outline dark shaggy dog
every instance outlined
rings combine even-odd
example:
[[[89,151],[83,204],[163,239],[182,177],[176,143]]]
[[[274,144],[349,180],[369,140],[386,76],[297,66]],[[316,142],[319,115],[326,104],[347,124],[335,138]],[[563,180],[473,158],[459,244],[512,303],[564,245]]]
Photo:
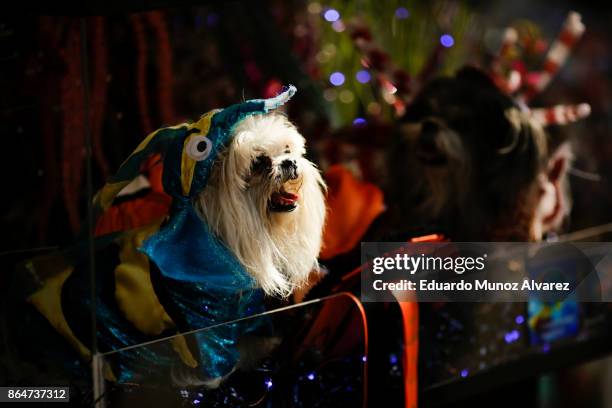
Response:
[[[551,137],[536,123],[508,96],[500,91],[485,74],[474,68],[463,68],[456,76],[434,80],[424,87],[401,119],[389,155],[389,172],[388,201],[395,226],[406,230],[418,225],[440,230],[455,240],[537,240],[546,232],[559,226],[569,206],[565,187],[566,169],[571,157],[568,145],[559,137]]]

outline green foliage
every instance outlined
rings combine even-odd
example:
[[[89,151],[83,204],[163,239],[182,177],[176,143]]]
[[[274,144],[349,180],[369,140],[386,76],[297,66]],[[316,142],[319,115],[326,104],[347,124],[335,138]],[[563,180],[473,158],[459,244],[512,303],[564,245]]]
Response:
[[[339,33],[322,17],[326,9],[333,8],[340,12],[342,22],[347,25],[354,21],[365,23],[372,33],[374,43],[382,50],[390,55],[395,66],[404,69],[413,76],[417,75],[439,43],[441,34],[451,34],[456,42],[453,47],[445,49],[441,65],[437,67],[433,75],[450,74],[469,59],[469,48],[465,40],[472,28],[473,19],[471,10],[462,2],[440,1],[359,0],[347,2],[339,0],[331,0],[320,4],[321,12],[311,13],[318,10],[317,3],[307,3],[319,35],[319,50],[318,59],[323,77],[326,99],[331,100],[332,121],[335,126],[342,126],[351,123],[356,116],[379,116],[384,120],[392,119],[393,109],[382,99],[380,91],[373,80],[365,84],[359,83],[355,77],[356,73],[363,68],[360,62],[362,56],[355,47],[347,29]],[[342,72],[347,79],[341,87],[333,87],[329,82],[329,75],[336,71]],[[396,18],[396,10],[401,7],[407,8],[409,15],[404,19]],[[372,103],[378,103],[381,109],[379,113],[368,112],[368,106]],[[347,91],[353,94],[352,100],[348,96]],[[340,97],[344,91],[344,99]]]

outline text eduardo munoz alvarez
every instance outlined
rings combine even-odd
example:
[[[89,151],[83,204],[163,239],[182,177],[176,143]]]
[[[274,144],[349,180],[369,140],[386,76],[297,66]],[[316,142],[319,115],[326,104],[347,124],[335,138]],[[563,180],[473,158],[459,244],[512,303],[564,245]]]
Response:
[[[531,279],[525,279],[521,282],[492,282],[486,279],[482,280],[467,281],[463,280],[448,282],[441,282],[431,279],[422,279],[417,282],[406,279],[392,282],[387,282],[381,279],[375,279],[372,283],[373,289],[377,291],[398,291],[413,290],[428,291],[479,291],[483,290],[488,291],[570,291],[569,282],[541,282]],[[405,254],[397,254],[394,256],[372,258],[371,267],[372,273],[380,275],[387,271],[402,271],[413,275],[418,272],[437,271],[452,271],[459,275],[471,271],[484,271],[486,263],[487,254],[477,257],[451,257],[429,256],[422,254],[418,256],[412,256]]]

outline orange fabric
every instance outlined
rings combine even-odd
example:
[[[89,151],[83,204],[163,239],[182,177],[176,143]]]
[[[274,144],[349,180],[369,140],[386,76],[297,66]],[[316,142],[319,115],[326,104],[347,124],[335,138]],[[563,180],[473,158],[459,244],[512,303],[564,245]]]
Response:
[[[147,177],[151,186],[152,191],[164,193],[164,190],[162,182],[163,165],[161,155],[157,154],[152,156],[146,160],[143,166],[143,172]]]
[[[329,259],[349,251],[357,245],[372,223],[384,210],[384,199],[382,191],[373,184],[358,180],[348,169],[341,165],[334,165],[324,174],[328,187],[327,205],[328,209],[328,215],[323,237],[323,248],[320,254],[321,259]]]
[[[146,195],[113,205],[96,220],[95,235],[98,236],[116,232],[129,230],[146,225],[167,215],[171,204],[171,197],[163,193],[159,193],[154,191],[150,191]]]
[[[167,215],[169,211],[171,203],[171,197],[164,192],[162,181],[163,168],[161,155],[155,155],[146,160],[142,168],[142,172],[147,178],[151,187],[151,191],[142,196],[112,205],[109,209],[99,216],[96,222],[95,235],[98,236],[115,232],[124,231],[140,227],[146,225]]]

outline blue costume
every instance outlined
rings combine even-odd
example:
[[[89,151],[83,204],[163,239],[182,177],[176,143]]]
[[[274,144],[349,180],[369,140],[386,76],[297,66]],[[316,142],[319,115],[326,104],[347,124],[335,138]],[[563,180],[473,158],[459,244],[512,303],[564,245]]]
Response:
[[[263,311],[263,294],[245,268],[194,211],[193,202],[206,186],[217,155],[230,143],[234,127],[247,116],[269,112],[288,101],[297,90],[291,85],[275,98],[248,101],[205,114],[198,121],[160,129],[149,135],[123,163],[116,174],[94,197],[94,209],[99,214],[111,207],[119,192],[140,174],[142,163],[153,155],[160,154],[163,161],[163,189],[173,200],[168,216],[148,226],[96,238],[96,333],[99,351],[107,352],[174,335],[173,339],[151,348],[137,347],[117,354],[117,362],[107,376],[120,382],[137,380],[140,376],[166,372],[179,361],[195,369],[201,378],[217,378],[229,374],[238,361],[237,341],[241,334],[260,329],[244,323],[231,324],[193,334],[187,343],[178,333],[196,330],[237,319]],[[36,289],[30,292],[28,300],[74,348],[85,360],[91,357],[87,332],[78,326],[86,326],[91,303],[86,290],[89,278],[85,268],[87,257],[82,250],[74,248],[26,262],[22,267],[31,275],[43,276]]]

